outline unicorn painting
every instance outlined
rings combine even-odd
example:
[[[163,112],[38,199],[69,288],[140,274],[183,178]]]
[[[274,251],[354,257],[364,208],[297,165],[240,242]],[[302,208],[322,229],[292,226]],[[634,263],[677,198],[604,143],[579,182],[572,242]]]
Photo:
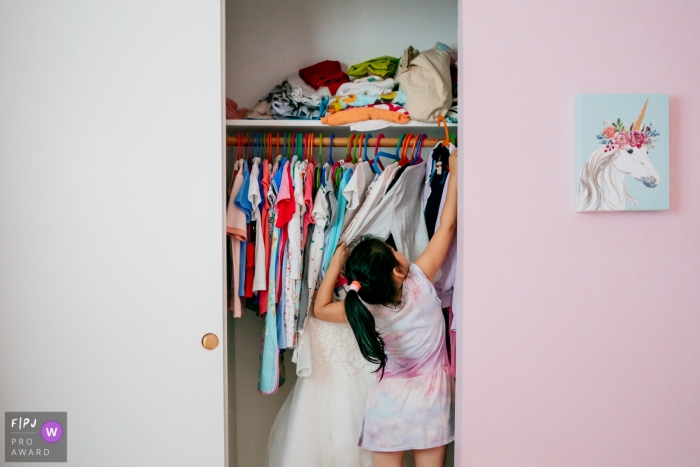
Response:
[[[638,184],[637,193],[639,189],[655,191],[662,181],[662,178],[650,157],[650,151],[654,149],[661,135],[652,122],[644,123],[645,116],[649,102],[647,98],[636,120],[626,125],[620,118],[613,122],[603,121],[602,130],[596,136],[596,146],[587,160],[583,160],[578,175],[577,207],[579,212],[602,211],[622,211],[648,208],[640,205],[639,200],[628,191],[628,185]],[[586,138],[586,133],[578,136]]]

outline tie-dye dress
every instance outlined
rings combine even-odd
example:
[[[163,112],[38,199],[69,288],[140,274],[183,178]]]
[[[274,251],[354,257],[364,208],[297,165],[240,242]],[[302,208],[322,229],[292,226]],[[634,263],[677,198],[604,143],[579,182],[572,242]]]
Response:
[[[359,443],[361,447],[373,451],[398,451],[430,448],[444,445],[454,440],[454,381],[450,374],[445,339],[445,324],[439,299],[433,286],[418,266],[411,263],[410,271],[403,284],[402,304],[395,308],[379,305],[366,305],[374,316],[377,328],[385,343],[388,359],[383,378],[376,381],[369,393]]]

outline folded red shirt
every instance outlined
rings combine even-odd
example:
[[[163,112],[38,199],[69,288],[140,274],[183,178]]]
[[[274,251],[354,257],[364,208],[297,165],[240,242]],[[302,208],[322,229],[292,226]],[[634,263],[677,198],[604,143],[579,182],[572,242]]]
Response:
[[[323,86],[328,86],[330,92],[334,95],[342,84],[350,81],[348,75],[342,71],[339,61],[326,60],[303,69],[299,70],[300,77],[308,84],[316,90]]]

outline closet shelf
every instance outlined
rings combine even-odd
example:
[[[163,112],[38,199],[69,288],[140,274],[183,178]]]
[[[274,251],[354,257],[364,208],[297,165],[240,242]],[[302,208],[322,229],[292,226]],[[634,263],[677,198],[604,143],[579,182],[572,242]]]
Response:
[[[302,127],[307,128],[349,128],[350,124],[337,126],[326,125],[317,120],[291,120],[226,120],[227,127],[232,128],[243,128],[250,127],[261,128],[263,127],[268,128],[291,127],[298,128]],[[413,121],[403,124],[392,124],[389,128],[395,129],[400,128],[407,128],[416,129],[421,128],[432,129],[436,127],[436,123]],[[448,127],[456,128],[459,125],[456,123],[448,123]]]

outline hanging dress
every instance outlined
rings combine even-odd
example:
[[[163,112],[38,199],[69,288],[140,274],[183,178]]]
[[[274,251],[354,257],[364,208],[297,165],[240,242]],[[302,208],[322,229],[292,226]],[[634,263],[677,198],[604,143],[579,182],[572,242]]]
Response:
[[[308,376],[297,378],[296,383],[279,411],[271,430],[268,445],[268,467],[368,467],[372,465],[370,452],[359,447],[357,442],[369,389],[376,377],[372,372],[377,367],[363,359],[351,328],[347,323],[331,323],[307,316],[304,330],[311,353],[312,370]]]
[[[268,443],[268,467],[371,467],[371,452],[357,446],[357,438],[361,431],[361,424],[369,389],[374,380],[376,365],[371,364],[363,358],[349,324],[324,322],[313,317],[313,300],[309,299],[307,314],[299,342],[296,383],[281,408],[272,427]],[[315,288],[316,276],[321,272],[324,238],[324,232],[328,232],[333,222],[336,208],[335,197],[327,179],[326,189],[320,189],[318,195],[325,200],[314,204],[316,225],[311,262],[314,276],[308,284]]]

